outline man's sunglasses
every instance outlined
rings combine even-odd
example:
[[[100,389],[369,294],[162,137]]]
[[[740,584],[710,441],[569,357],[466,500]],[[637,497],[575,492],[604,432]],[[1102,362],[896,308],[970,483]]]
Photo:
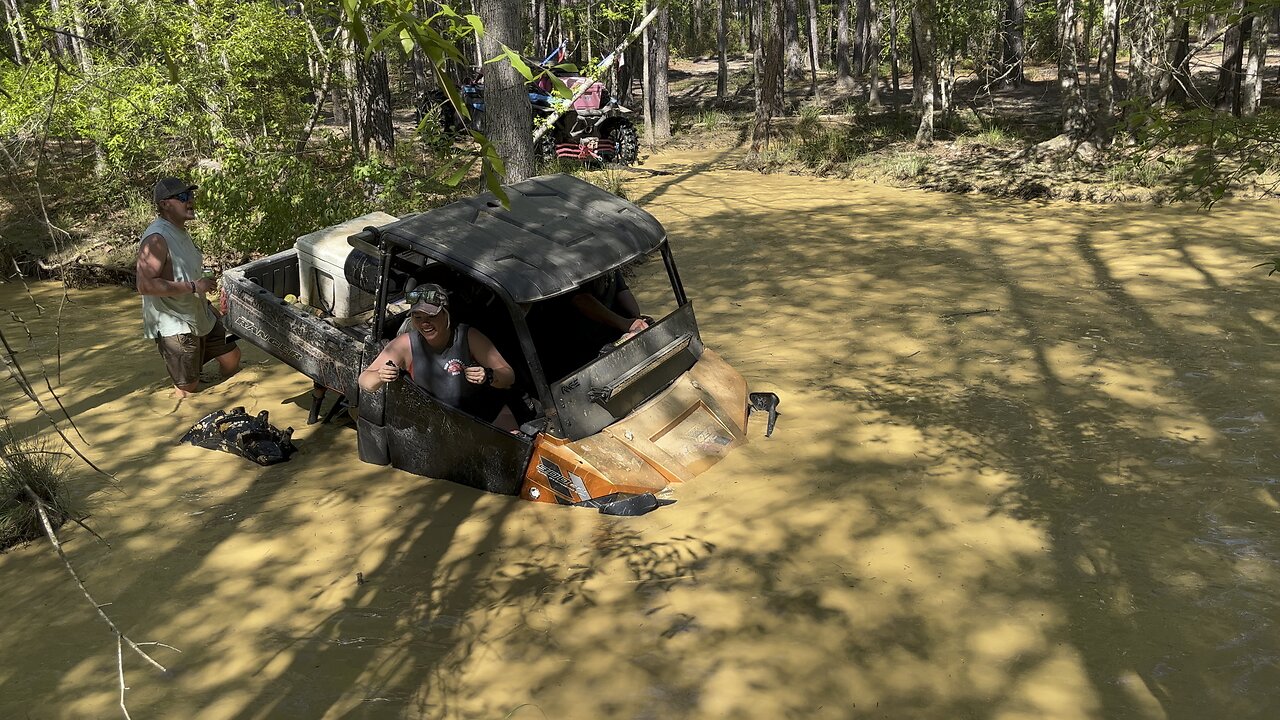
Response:
[[[194,190],[185,190],[170,197],[184,203],[190,201],[194,196]]]
[[[446,306],[448,303],[447,296],[439,291],[431,288],[426,290],[411,290],[404,295],[408,301],[413,304],[420,302],[441,306]]]

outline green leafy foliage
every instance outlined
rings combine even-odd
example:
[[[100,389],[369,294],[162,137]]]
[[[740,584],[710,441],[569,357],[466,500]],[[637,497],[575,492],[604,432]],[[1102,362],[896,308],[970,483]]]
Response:
[[[408,145],[388,155],[363,159],[348,152],[341,138],[304,154],[284,153],[265,148],[224,153],[219,166],[198,170],[194,177],[199,186],[201,222],[193,225],[197,242],[209,253],[225,257],[275,252],[290,246],[298,236],[378,209],[396,215],[441,204],[470,188],[451,187],[439,178],[444,172],[422,165],[422,158]]]

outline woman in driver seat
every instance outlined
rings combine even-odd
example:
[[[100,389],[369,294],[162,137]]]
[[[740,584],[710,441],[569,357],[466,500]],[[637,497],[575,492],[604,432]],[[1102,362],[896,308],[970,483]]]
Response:
[[[508,431],[517,429],[515,419],[497,390],[510,388],[516,379],[513,369],[484,334],[466,324],[454,324],[450,314],[449,293],[439,285],[428,283],[417,286],[405,294],[410,306],[410,330],[393,339],[358,377],[359,387],[366,392],[374,392],[406,372],[413,383],[426,390],[441,403],[457,408]]]

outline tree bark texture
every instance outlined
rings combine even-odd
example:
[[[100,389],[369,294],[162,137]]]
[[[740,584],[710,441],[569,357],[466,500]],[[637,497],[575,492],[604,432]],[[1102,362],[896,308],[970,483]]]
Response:
[[[723,101],[727,94],[728,69],[727,64],[727,47],[728,17],[726,0],[718,0],[717,49],[717,89],[716,94],[717,100]]]
[[[652,144],[658,147],[665,144],[671,139],[671,127],[669,93],[670,35],[670,24],[669,3],[664,3],[650,26],[654,31],[651,46],[652,55],[650,65],[652,72],[653,123]]]
[[[797,0],[784,0],[785,8],[786,75],[786,77],[800,79],[804,78],[805,54],[801,46],[798,21]]]
[[[837,43],[835,55],[835,60],[837,75],[837,86],[841,89],[847,90],[852,88],[854,84],[851,72],[850,59],[849,0],[837,0]]]
[[[2,0],[5,13],[6,23],[9,28],[9,33],[13,51],[14,64],[21,65],[25,63],[26,48],[28,48],[29,44],[22,18],[15,0]]]
[[[1190,23],[1187,17],[1181,13],[1172,19],[1166,45],[1166,60],[1167,66],[1161,77],[1160,85],[1158,90],[1159,96],[1170,102],[1181,102],[1187,99],[1192,88],[1189,63],[1189,33]]]
[[[924,81],[921,76],[923,65],[917,25],[918,7],[912,6],[909,15],[909,23],[908,34],[910,41],[912,85],[912,97],[911,106],[918,111],[923,107],[923,94]]]
[[[818,27],[818,9],[816,0],[808,0],[809,59],[811,84],[811,94],[815,99],[818,93],[817,86],[817,77],[819,46]]]
[[[762,47],[755,48],[756,86],[756,107],[752,128],[747,162],[748,166],[758,162],[760,153],[769,146],[772,120],[781,110],[777,99],[784,63],[784,24],[786,20],[785,0],[761,0],[759,15],[760,39]]]
[[[653,47],[653,27],[652,23],[642,31],[643,71],[641,80],[642,90],[642,116],[644,127],[644,142],[649,148],[654,146],[654,119],[653,76],[654,70],[652,62]],[[649,10],[647,1],[640,12],[647,14]]]
[[[1126,4],[1129,12],[1128,34],[1130,39],[1129,90],[1129,98],[1144,106],[1152,106],[1160,99],[1158,93],[1159,80],[1162,73],[1164,50],[1161,33],[1161,10],[1160,0],[1131,0]]]
[[[1119,35],[1119,0],[1103,0],[1103,12],[1099,51],[1098,104],[1095,119],[1095,128],[1100,139],[1109,140],[1111,128],[1116,106],[1115,99],[1116,52]]]
[[[898,5],[898,0],[890,0],[890,62],[892,81],[891,85],[894,96],[892,101],[896,109],[898,102],[897,96],[900,90],[900,77],[899,56],[897,40],[899,24]]]
[[[484,131],[502,159],[505,167],[502,183],[516,183],[534,175],[536,168],[532,142],[532,114],[524,79],[505,59],[485,65],[484,80]],[[477,9],[486,30],[479,40],[481,53],[487,59],[498,57],[502,52],[502,44],[513,49],[523,48],[519,6],[506,0],[476,0]]]
[[[1024,63],[1024,38],[1026,14],[1025,0],[1007,0],[1004,14],[1001,23],[1001,74],[1003,78],[1003,85],[1008,88],[1021,86],[1025,82]]]
[[[873,108],[878,108],[882,105],[879,92],[880,77],[879,72],[880,53],[881,49],[880,42],[881,27],[879,9],[875,0],[867,0],[868,24],[869,29],[867,49],[868,105]]]
[[[1270,32],[1273,14],[1265,9],[1260,9],[1253,17],[1249,43],[1249,55],[1243,80],[1241,113],[1245,115],[1253,115],[1260,109],[1262,96],[1265,59],[1268,47],[1268,36]]]
[[[860,77],[866,73],[868,62],[871,29],[869,24],[870,12],[869,8],[871,0],[857,0],[855,15],[855,29],[853,47],[853,73]]]
[[[934,106],[936,67],[936,40],[934,0],[917,0],[912,9],[912,23],[913,45],[918,57],[918,92],[920,99],[920,120],[915,140],[917,146],[926,146],[932,144],[934,137]]]
[[[1224,35],[1222,53],[1216,92],[1214,98],[1214,107],[1220,111],[1239,115],[1241,110],[1241,86],[1244,49],[1252,18],[1249,14],[1245,13],[1245,0],[1234,0],[1232,12],[1232,17],[1235,21],[1228,27]]]
[[[1058,18],[1058,80],[1062,97],[1062,107],[1061,112],[1063,131],[1072,141],[1079,141],[1085,136],[1087,128],[1087,112],[1079,81],[1077,46],[1077,11],[1076,0],[1057,0]]]

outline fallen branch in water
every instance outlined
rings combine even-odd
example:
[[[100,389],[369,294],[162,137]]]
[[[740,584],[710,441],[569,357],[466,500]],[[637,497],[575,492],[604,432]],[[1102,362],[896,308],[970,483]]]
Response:
[[[941,314],[940,317],[944,319],[949,319],[958,317],[969,316],[992,313],[1000,312],[999,308],[994,309],[984,309],[972,311],[966,311]]]
[[[123,666],[123,645],[127,644],[132,650],[161,672],[167,674],[167,669],[148,654],[135,642],[122,632],[102,609],[102,605],[95,600],[84,585],[65,553],[49,518],[44,501],[34,491],[30,486],[24,483],[23,488],[35,506],[46,534],[56,552],[79,589],[93,607],[95,611],[108,626],[116,636],[118,649],[118,673],[120,688],[120,706],[126,720],[130,718],[124,698],[126,688]],[[6,454],[3,461],[12,469],[14,465]],[[145,643],[162,645],[179,652],[176,648],[160,643]]]

